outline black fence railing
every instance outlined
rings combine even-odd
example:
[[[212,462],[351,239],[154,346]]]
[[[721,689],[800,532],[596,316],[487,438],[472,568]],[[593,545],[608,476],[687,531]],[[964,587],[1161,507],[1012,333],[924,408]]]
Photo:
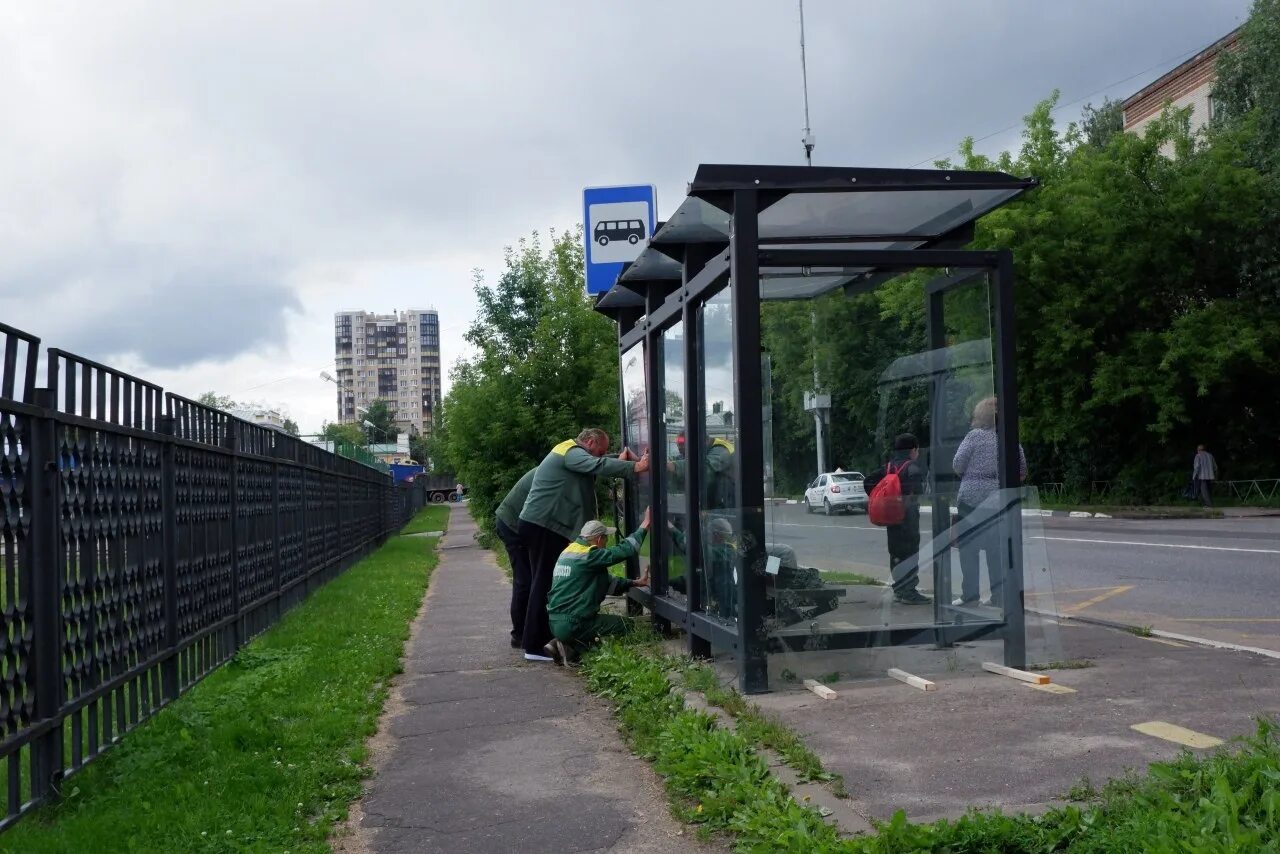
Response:
[[[176,395],[104,365],[50,347],[44,354],[46,386],[37,386],[40,339],[0,323],[0,766],[1,830],[58,793],[62,782],[232,656],[243,644],[278,620],[281,614],[384,541],[426,502],[424,489],[394,484],[384,472]]]

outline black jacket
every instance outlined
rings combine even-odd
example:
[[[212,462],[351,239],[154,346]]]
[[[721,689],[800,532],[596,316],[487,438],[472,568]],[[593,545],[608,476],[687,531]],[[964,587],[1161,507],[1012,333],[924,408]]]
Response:
[[[923,494],[927,470],[917,459],[907,463],[899,472],[905,515],[902,524],[887,526],[888,544],[890,554],[905,557],[918,551],[920,540],[920,517],[919,496]],[[887,474],[887,466],[882,466],[864,479],[864,487],[868,495]],[[897,472],[898,466],[909,459],[909,452],[896,452],[889,461]]]

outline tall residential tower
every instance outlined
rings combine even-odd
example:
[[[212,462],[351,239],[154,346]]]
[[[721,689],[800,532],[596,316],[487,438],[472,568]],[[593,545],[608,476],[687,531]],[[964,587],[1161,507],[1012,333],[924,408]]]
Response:
[[[431,435],[441,398],[441,369],[438,313],[434,310],[413,309],[389,314],[377,314],[361,311],[335,313],[335,352],[338,386],[338,422],[359,423],[363,418],[359,410],[367,407],[376,399],[385,399],[394,411],[397,425],[401,431]]]

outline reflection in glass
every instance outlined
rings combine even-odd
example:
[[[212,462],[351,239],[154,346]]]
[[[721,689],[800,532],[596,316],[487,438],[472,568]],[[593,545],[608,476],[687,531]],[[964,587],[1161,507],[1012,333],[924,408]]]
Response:
[[[686,592],[687,544],[685,536],[688,509],[682,477],[677,477],[677,472],[683,472],[685,449],[685,408],[684,331],[682,322],[678,322],[663,333],[664,376],[665,396],[662,423],[663,435],[658,439],[665,445],[668,470],[666,481],[666,499],[668,534],[668,576],[671,593],[682,597]]]
[[[702,351],[703,373],[703,397],[700,414],[704,423],[705,443],[700,454],[703,460],[701,497],[702,563],[703,600],[708,614],[730,621],[737,617],[738,535],[741,526],[736,494],[738,463],[736,456],[737,432],[735,413],[732,307],[730,291],[726,288],[706,302],[700,311],[701,329],[699,339]],[[686,448],[686,458],[696,459],[699,455]]]
[[[622,378],[624,415],[622,444],[639,457],[649,451],[649,430],[647,410],[647,393],[643,344],[636,344],[622,355]],[[650,474],[646,473],[636,477],[634,486],[637,496],[635,521],[638,525],[646,507],[650,506],[652,495]],[[647,574],[649,566],[649,539],[645,540],[639,558],[640,574]]]

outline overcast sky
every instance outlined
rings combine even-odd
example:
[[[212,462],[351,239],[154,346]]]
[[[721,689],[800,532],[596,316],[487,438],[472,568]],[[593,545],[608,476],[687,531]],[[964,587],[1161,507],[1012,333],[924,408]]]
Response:
[[[583,185],[657,183],[660,219],[674,208],[699,162],[797,163],[803,122],[796,3],[780,2],[374,2],[9,2],[0,11],[0,318],[55,345],[135,372],[189,397],[208,390],[281,406],[309,430],[334,417],[333,388],[317,376],[332,367],[334,311],[438,308],[446,368],[464,352],[461,336],[472,316],[471,269],[499,272],[503,247],[534,230],[571,228],[580,218]],[[1244,21],[1248,0],[1079,0],[1069,3],[987,0],[884,3],[810,0],[806,5],[811,114],[820,165],[909,167],[947,154],[964,135],[982,137],[1018,124],[1036,101],[1058,87],[1065,101],[1123,97]],[[1017,144],[1017,129],[993,135],[979,147],[990,152]],[[1064,122],[1078,116],[1078,103],[1059,112]]]

